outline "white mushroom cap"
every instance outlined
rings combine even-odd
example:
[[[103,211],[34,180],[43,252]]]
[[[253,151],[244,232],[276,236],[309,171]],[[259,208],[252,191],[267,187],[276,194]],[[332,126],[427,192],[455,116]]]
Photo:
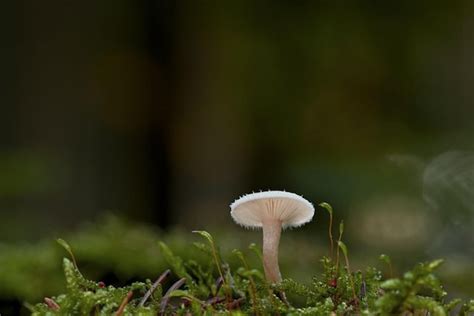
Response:
[[[312,204],[301,196],[293,193],[282,191],[266,191],[245,195],[235,201],[230,205],[231,211],[231,215],[235,222],[246,227],[262,227],[262,223],[267,220],[279,220],[284,228],[291,227],[298,227],[310,221],[314,214],[314,208]]]

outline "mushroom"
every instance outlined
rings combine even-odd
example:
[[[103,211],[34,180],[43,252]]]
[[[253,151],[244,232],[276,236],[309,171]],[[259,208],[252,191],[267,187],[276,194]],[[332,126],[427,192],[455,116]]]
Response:
[[[278,248],[282,228],[297,227],[311,221],[314,214],[314,208],[312,204],[301,196],[293,193],[282,191],[266,191],[245,195],[236,200],[230,205],[231,211],[231,215],[235,222],[247,228],[262,228],[263,232],[263,262],[266,279],[272,283],[276,283],[281,281],[281,276],[278,261]]]

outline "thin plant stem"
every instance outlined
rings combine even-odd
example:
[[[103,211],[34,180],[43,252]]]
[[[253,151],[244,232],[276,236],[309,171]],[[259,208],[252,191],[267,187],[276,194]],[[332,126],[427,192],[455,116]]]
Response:
[[[393,271],[391,262],[391,258],[387,255],[385,254],[381,254],[383,255],[380,255],[379,259],[383,261],[388,267],[389,271],[388,270],[390,278],[393,278]]]
[[[126,296],[121,303],[121,304],[115,315],[115,316],[119,316],[123,314],[125,308],[128,303],[133,295],[133,292],[131,291],[129,291]]]
[[[250,275],[248,276],[249,280],[249,291],[251,295],[252,301],[252,305],[254,313],[257,316],[259,315],[257,305],[258,304],[257,299],[257,292],[256,285],[252,276]],[[239,258],[242,262],[247,271],[251,270],[244,256],[241,252],[237,252]]]
[[[156,289],[171,273],[172,272],[168,269],[160,275],[158,279],[157,279],[146,293],[140,302],[138,306],[142,307],[148,299],[153,293]]]
[[[358,304],[358,298],[356,293],[355,286],[353,278],[350,267],[349,259],[348,258],[347,248],[340,240],[338,243],[339,248],[342,248],[342,250],[345,260],[346,267],[349,279],[351,286],[352,291],[355,304]]]
[[[162,298],[160,304],[160,315],[164,315],[167,305],[170,299],[170,294],[174,291],[178,289],[183,285],[185,284],[186,280],[186,278],[182,278],[176,282],[168,289],[166,293]]]
[[[334,256],[334,244],[332,232],[333,218],[332,212],[330,212],[329,230],[330,249],[330,257],[332,261],[334,259],[333,254]]]
[[[346,254],[344,254],[346,265],[352,290],[354,299],[356,302],[358,299],[356,294],[354,282],[350,267],[349,260]]]
[[[214,241],[212,237],[208,232],[204,231],[193,231],[193,233],[197,233],[206,238],[211,246],[211,250],[213,258],[219,274],[222,279],[223,284],[226,297],[227,305],[229,305],[231,300],[232,293],[226,278],[224,276],[221,266],[217,250]]]
[[[338,248],[337,246],[336,255],[336,269],[335,276],[337,279],[339,271],[340,251],[339,246]],[[343,231],[343,226],[344,228],[343,221],[341,221],[339,231],[338,244],[342,241]]]
[[[71,257],[75,268],[79,271],[76,259],[72,250],[72,249],[68,243],[64,240],[60,238],[56,239],[57,243],[61,245],[69,254]]]
[[[333,219],[333,209],[331,205],[325,202],[323,202],[318,205],[323,208],[326,209],[329,214],[329,226],[328,231],[329,235],[330,247],[330,257],[332,262],[334,259],[334,242],[332,233]]]

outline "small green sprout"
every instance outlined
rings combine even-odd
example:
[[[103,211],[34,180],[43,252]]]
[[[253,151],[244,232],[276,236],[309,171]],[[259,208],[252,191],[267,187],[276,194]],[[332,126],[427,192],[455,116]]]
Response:
[[[334,244],[332,232],[333,218],[333,209],[331,205],[325,202],[323,202],[318,205],[320,206],[327,210],[327,211],[329,214],[329,226],[328,231],[330,243],[330,258],[333,259]]]

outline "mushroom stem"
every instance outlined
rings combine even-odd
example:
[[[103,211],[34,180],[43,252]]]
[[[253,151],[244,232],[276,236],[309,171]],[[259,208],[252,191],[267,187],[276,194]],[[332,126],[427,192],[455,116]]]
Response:
[[[262,223],[263,235],[263,262],[266,279],[272,283],[276,283],[281,281],[281,276],[279,268],[278,257],[278,253],[279,243],[281,232],[281,221],[274,219],[270,219],[272,220],[267,220]]]

